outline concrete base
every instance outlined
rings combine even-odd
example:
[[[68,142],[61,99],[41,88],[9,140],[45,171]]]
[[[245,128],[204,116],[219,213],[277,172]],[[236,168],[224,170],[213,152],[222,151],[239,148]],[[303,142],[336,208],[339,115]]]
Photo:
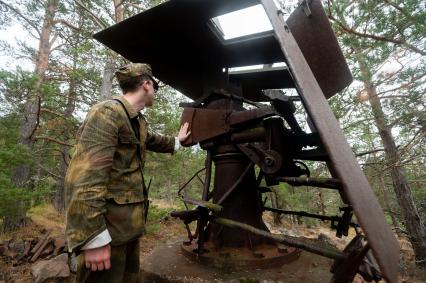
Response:
[[[332,276],[329,270],[332,260],[306,252],[301,253],[299,259],[284,265],[278,268],[239,270],[228,270],[205,266],[190,260],[184,256],[181,250],[181,242],[156,247],[153,252],[142,261],[141,268],[141,282],[146,283],[191,283],[212,282],[221,283],[230,282],[253,283],[257,282],[268,283],[278,282],[295,283],[310,283],[316,282],[320,283],[329,282]]]

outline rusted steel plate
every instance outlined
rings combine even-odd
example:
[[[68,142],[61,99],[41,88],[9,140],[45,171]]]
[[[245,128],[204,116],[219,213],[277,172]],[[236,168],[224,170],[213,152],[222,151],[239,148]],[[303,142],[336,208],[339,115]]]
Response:
[[[185,146],[189,146],[229,132],[231,126],[271,116],[276,114],[275,110],[267,107],[244,111],[232,112],[225,110],[216,110],[200,108],[191,108],[189,107],[184,109],[181,119],[181,123],[188,122],[191,134],[187,140],[182,144]]]
[[[182,145],[187,146],[193,145],[199,142],[199,141],[203,141],[213,137],[215,137],[228,132],[229,130],[229,123],[227,122],[227,118],[230,113],[226,110],[216,110],[196,108],[184,108],[181,119],[181,124],[188,122],[191,134],[188,138]]]
[[[353,208],[358,221],[366,235],[369,243],[377,260],[385,278],[392,283],[396,283],[398,275],[399,246],[392,231],[386,222],[384,214],[344,135],[324,96],[322,91],[289,28],[278,12],[273,0],[261,0],[274,29],[278,40],[298,89],[305,107],[316,127],[326,150],[334,166],[337,177],[341,180],[344,192]]]
[[[353,79],[345,59],[339,46],[335,35],[332,29],[327,16],[320,2],[316,0],[306,0],[309,4],[311,14],[308,18],[300,5],[287,20],[287,24],[298,45],[313,73],[325,96],[329,98],[349,85]]]
[[[270,116],[277,115],[276,111],[272,108],[267,107],[263,108],[258,108],[250,110],[242,111],[234,111],[230,114],[229,118],[229,122],[231,125],[235,125],[247,122],[265,118]]]

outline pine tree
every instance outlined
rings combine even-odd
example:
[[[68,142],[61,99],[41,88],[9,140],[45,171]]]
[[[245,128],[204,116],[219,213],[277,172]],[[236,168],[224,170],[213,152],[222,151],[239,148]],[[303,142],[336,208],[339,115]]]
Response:
[[[397,201],[401,209],[403,221],[414,249],[418,266],[426,267],[426,229],[418,211],[407,176],[404,163],[412,161],[404,158],[406,153],[400,149],[409,147],[412,155],[417,156],[419,147],[415,146],[410,148],[410,144],[424,144],[424,135],[419,134],[423,129],[418,126],[424,119],[420,113],[424,113],[425,109],[421,102],[424,97],[425,81],[425,58],[426,52],[424,35],[426,31],[425,19],[426,14],[419,1],[357,1],[328,1],[328,12],[340,39],[344,45],[347,58],[352,62],[351,67],[356,79],[362,83],[361,88],[358,93],[360,98],[369,101],[371,114],[383,147],[384,157],[386,161],[386,170],[390,175]],[[399,65],[398,70],[390,71],[383,71],[385,65]],[[404,135],[409,136],[409,144],[404,144],[405,140]],[[402,142],[398,149],[397,142]],[[398,99],[402,96],[406,101]],[[400,136],[397,132],[405,134]]]

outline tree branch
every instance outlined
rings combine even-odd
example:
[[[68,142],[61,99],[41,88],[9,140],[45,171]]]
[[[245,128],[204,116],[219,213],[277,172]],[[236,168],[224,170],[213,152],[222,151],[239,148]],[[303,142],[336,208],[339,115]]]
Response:
[[[130,6],[137,9],[142,10],[146,10],[146,7],[138,4],[132,3],[127,3],[126,6]]]
[[[116,9],[123,4],[125,0],[122,0],[116,4],[114,8]]]
[[[388,4],[400,12],[407,18],[411,20],[412,22],[416,22],[416,21],[413,17],[413,16],[408,13],[402,8],[396,4],[394,3],[389,2],[391,1],[385,0],[383,1]]]
[[[78,0],[74,0],[75,3],[89,14],[94,22],[101,28],[104,29],[108,27],[109,26],[105,23],[99,18],[88,8]]]
[[[333,21],[336,23],[346,32],[360,37],[367,38],[375,40],[384,42],[388,42],[402,45],[415,52],[422,55],[426,55],[426,51],[424,51],[416,47],[401,39],[398,39],[388,38],[384,36],[373,35],[373,34],[362,33],[347,26],[346,26],[335,18],[335,17],[330,14],[327,16]]]
[[[400,150],[400,154],[403,155],[407,152],[412,149],[416,146],[416,142],[415,144],[414,142],[418,136],[422,134],[422,130],[420,128],[414,135]],[[422,140],[422,137],[420,137],[420,140]]]
[[[45,108],[41,108],[40,111],[43,112],[53,114],[57,116],[64,117],[65,115],[61,113]]]
[[[49,54],[51,53],[51,49],[53,45],[57,39],[58,38],[58,34],[56,31],[52,39],[50,40],[49,45]]]
[[[49,53],[50,54],[54,52],[52,51],[55,51],[64,46],[66,45],[64,44],[60,44],[54,47],[50,48]]]
[[[81,28],[74,25],[67,21],[63,19],[57,19],[52,22],[55,24],[61,24],[70,28],[77,31],[81,31]]]
[[[1,4],[5,6],[9,9],[11,10],[17,15],[30,25],[38,34],[41,38],[41,33],[38,27],[30,20],[26,17],[16,8],[8,4],[1,0],[0,0],[0,4]]]
[[[70,147],[74,147],[74,145],[69,143],[54,139],[54,138],[43,136],[36,136],[35,135],[34,140],[45,140],[56,143],[62,145]]]
[[[391,92],[396,91],[401,89],[410,87],[413,84],[417,82],[425,76],[426,76],[426,73],[424,73],[417,76],[411,78],[408,82],[397,87],[392,89],[376,93],[379,95],[389,92]],[[382,98],[384,97],[379,97]]]
[[[373,153],[384,151],[386,151],[383,148],[381,149],[376,149],[372,150],[359,153],[354,154],[358,157],[359,157]]]
[[[56,174],[52,172],[40,164],[37,164],[37,166],[45,171],[50,175],[56,178],[60,179],[64,179],[64,177]]]

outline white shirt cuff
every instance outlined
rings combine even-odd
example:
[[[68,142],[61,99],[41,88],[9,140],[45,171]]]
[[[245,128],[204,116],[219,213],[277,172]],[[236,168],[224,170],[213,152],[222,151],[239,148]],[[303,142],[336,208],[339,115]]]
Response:
[[[111,242],[111,237],[107,229],[105,229],[105,230],[92,239],[82,247],[82,250],[85,250],[97,248],[104,246]]]
[[[174,149],[175,153],[181,146],[180,147],[180,142],[178,137],[175,137],[175,142]]]

